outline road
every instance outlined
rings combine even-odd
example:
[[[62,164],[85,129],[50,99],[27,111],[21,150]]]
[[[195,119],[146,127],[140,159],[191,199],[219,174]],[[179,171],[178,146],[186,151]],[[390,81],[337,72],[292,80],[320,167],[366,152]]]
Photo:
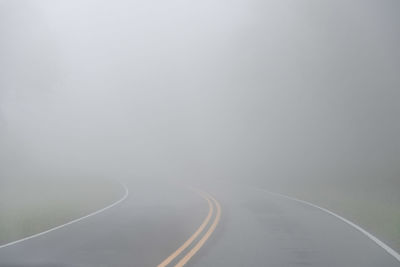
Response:
[[[202,184],[193,189],[177,184],[158,182],[127,183],[130,194],[124,201],[107,210],[43,235],[0,249],[0,266],[9,267],[31,266],[38,267],[131,266],[262,266],[284,267],[297,266],[357,267],[400,266],[399,261],[363,234],[337,218],[316,208],[283,197],[247,187],[223,184]]]

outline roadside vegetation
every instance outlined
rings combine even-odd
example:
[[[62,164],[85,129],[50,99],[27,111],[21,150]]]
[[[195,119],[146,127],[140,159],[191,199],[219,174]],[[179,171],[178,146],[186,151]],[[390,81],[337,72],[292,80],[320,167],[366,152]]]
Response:
[[[107,206],[121,197],[124,192],[119,184],[103,179],[76,179],[38,178],[32,179],[28,178],[14,177],[9,179],[1,178],[0,197],[0,245],[4,244],[38,233],[68,222]]]
[[[400,179],[386,180],[382,179],[380,180],[369,180],[337,181],[316,181],[300,183],[295,186],[281,188],[280,191],[303,200],[311,202],[333,211],[359,225],[386,243],[400,253],[400,195],[398,191],[400,187]]]

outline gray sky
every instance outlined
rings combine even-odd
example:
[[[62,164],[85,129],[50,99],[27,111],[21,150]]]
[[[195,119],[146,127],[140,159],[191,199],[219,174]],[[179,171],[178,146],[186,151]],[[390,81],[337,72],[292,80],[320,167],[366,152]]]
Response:
[[[3,1],[0,5],[0,135],[2,169],[10,172],[23,166],[111,173],[190,178],[209,177],[263,181],[281,179],[292,181],[298,179],[398,179],[400,171],[400,50],[400,1],[276,1],[236,0],[187,2],[179,0],[167,1]]]

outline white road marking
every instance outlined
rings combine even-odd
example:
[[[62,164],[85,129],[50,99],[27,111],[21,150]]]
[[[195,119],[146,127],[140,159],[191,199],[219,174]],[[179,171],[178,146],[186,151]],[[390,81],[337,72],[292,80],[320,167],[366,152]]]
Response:
[[[302,203],[320,210],[325,212],[337,218],[346,223],[365,235],[371,240],[373,241],[400,262],[400,255],[394,250],[382,241],[361,227],[352,222],[345,218],[325,208],[319,206],[315,204],[302,200],[292,197],[278,193],[272,192],[266,190],[253,187],[251,187],[257,190],[282,197],[291,200],[301,203]]]
[[[101,209],[91,213],[87,215],[71,221],[67,223],[60,225],[50,229],[30,236],[2,245],[0,245],[0,249],[3,248],[20,243],[21,242],[46,234],[59,229],[88,218],[103,212],[117,205],[123,201],[128,197],[129,193],[129,191],[127,187],[123,184],[120,184],[124,187],[125,192],[122,198],[121,198],[115,202]]]

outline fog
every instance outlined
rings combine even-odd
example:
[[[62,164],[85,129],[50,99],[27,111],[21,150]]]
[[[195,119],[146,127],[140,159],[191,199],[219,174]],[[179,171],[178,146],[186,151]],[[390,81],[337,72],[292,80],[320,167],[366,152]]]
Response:
[[[225,180],[266,186],[271,183],[300,183],[311,180],[329,182],[398,181],[400,172],[400,75],[400,26],[398,1],[210,1],[44,1],[3,1],[0,6],[0,169],[2,177],[22,176],[27,180],[33,173],[50,172],[65,177],[86,173],[110,177],[177,179],[185,181],[208,180]]]

